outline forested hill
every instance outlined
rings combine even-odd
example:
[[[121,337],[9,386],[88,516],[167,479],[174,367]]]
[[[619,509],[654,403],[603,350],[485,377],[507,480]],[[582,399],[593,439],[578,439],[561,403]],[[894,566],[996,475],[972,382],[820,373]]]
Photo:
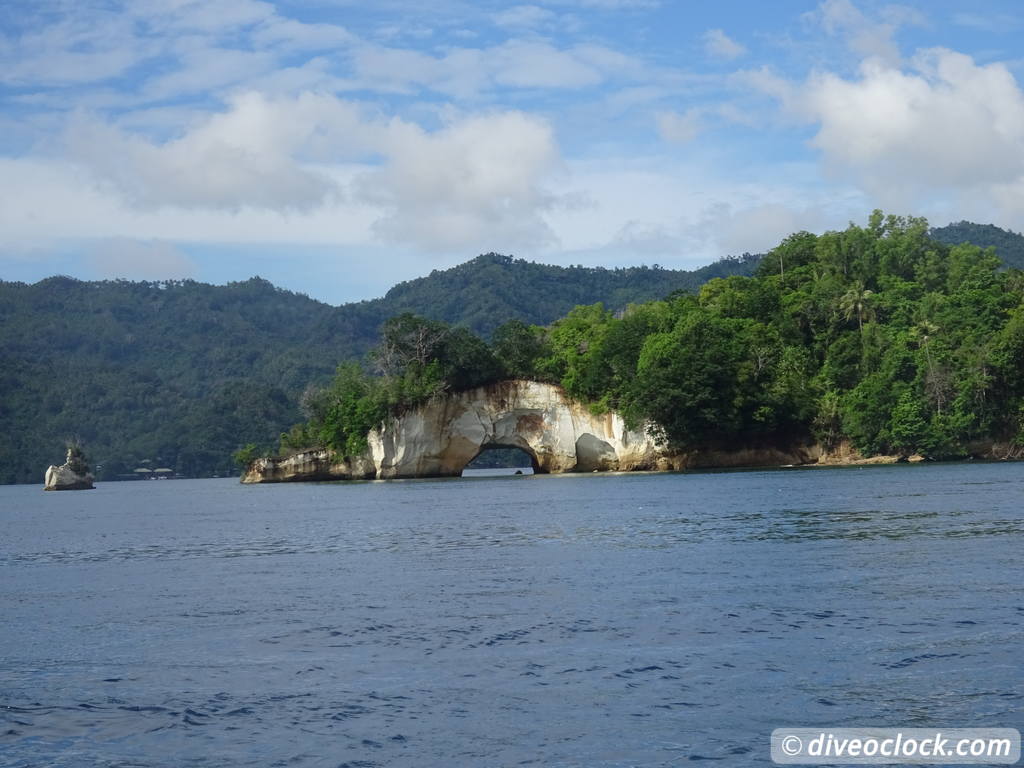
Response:
[[[711,278],[753,274],[760,259],[754,256],[726,259],[692,272],[645,267],[612,270],[542,265],[489,253],[454,268],[397,285],[383,298],[335,307],[278,288],[259,278],[218,287],[189,281],[164,283],[86,282],[57,276],[32,285],[0,281],[0,482],[40,482],[46,466],[63,458],[65,438],[77,436],[83,440],[101,479],[109,479],[140,466],[168,467],[190,477],[233,472],[231,452],[247,443],[274,445],[280,433],[301,420],[298,397],[308,385],[326,382],[340,361],[361,358],[378,340],[380,328],[387,319],[404,311],[467,328],[485,337],[507,319],[547,326],[577,306],[602,302],[611,312],[678,291],[692,292]],[[962,223],[930,231],[933,238],[995,246],[1005,263],[1024,263],[1024,237],[994,227]]]
[[[965,221],[930,230],[930,237],[948,245],[958,245],[964,243],[970,243],[984,248],[994,247],[997,255],[1006,266],[1024,270],[1024,235],[1003,229],[990,224],[977,224]]]
[[[376,358],[384,363],[381,375],[372,375],[355,365],[341,366],[332,385],[308,398],[310,420],[281,439],[284,453],[324,446],[350,457],[365,451],[368,432],[385,419],[443,394],[510,378],[552,382],[597,412],[616,410],[633,429],[647,423],[678,452],[757,446],[785,447],[813,441],[829,450],[850,444],[863,454],[950,459],[980,454],[1020,455],[1024,437],[1024,271],[1005,269],[992,252],[970,244],[947,246],[930,237],[926,220],[872,213],[865,228],[852,225],[840,232],[792,234],[764,257],[755,276],[710,281],[696,293],[635,305],[619,316],[598,305],[580,306],[546,328],[513,322],[495,329],[489,344],[467,332],[408,314],[387,322]]]
[[[614,269],[550,266],[492,253],[447,270],[433,272],[427,277],[401,283],[392,288],[383,299],[387,316],[410,312],[455,325],[462,325],[486,337],[499,325],[515,318],[530,324],[546,325],[569,312],[575,306],[599,301],[612,310],[622,309],[630,304],[663,297],[674,291],[694,292],[711,278],[735,275],[752,276],[761,257],[749,254],[721,260],[694,271],[671,270],[646,266]]]
[[[611,309],[661,297],[677,289],[694,290],[713,276],[752,273],[757,257],[724,260],[694,272],[642,267],[616,270],[542,265],[489,253],[463,265],[398,285],[383,298],[335,307],[280,289],[259,278],[219,287],[190,281],[147,283],[120,281],[85,282],[58,276],[30,285],[0,281],[0,482],[40,482],[46,466],[62,459],[64,438],[80,436],[104,480],[140,467],[168,467],[191,477],[232,472],[231,452],[245,443],[275,444],[279,433],[302,419],[296,402],[307,385],[328,380],[340,361],[360,358],[376,343],[382,322],[403,310],[467,327],[484,336],[505,320],[517,318],[529,323],[549,324],[578,304],[602,302]]]

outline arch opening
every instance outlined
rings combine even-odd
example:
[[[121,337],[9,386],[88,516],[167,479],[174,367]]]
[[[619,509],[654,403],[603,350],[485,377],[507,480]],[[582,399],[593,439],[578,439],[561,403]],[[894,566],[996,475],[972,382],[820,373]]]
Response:
[[[481,446],[476,455],[466,464],[461,473],[461,477],[499,476],[520,474],[524,475],[537,474],[542,472],[536,456],[532,451],[521,447],[507,444],[488,443]]]

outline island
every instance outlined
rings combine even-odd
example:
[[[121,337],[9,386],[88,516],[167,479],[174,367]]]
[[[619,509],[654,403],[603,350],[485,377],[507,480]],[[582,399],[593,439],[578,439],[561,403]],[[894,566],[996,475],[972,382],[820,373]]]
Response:
[[[94,479],[81,447],[77,445],[68,445],[65,464],[58,466],[52,465],[46,470],[44,490],[83,490],[94,489]]]

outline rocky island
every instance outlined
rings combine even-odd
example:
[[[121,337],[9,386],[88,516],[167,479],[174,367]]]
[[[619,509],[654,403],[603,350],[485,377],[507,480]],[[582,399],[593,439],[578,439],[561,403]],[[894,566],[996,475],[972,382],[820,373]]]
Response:
[[[800,446],[785,450],[773,448],[694,452],[685,455],[672,452],[644,429],[628,430],[621,415],[612,411],[595,415],[586,405],[568,396],[561,387],[536,381],[507,380],[438,398],[387,420],[367,435],[368,450],[357,456],[344,456],[328,449],[304,451],[280,458],[257,458],[242,472],[242,483],[285,482],[289,481],[455,477],[482,451],[496,447],[517,447],[529,456],[536,474],[573,472],[667,470],[715,466],[757,466],[810,463],[816,461],[821,450],[814,446]]]
[[[80,447],[73,445],[68,447],[66,460],[64,464],[59,466],[52,465],[46,470],[44,490],[79,490],[94,489],[94,479],[89,466]]]

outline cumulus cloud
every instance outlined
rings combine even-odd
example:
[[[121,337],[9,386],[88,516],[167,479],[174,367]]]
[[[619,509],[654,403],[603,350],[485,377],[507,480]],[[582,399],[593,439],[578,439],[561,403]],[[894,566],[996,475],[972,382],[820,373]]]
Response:
[[[804,82],[788,80],[766,69],[741,74],[738,81],[776,99],[790,118],[810,123],[818,128],[810,144],[820,151],[823,163],[833,177],[851,180],[883,206],[903,210],[929,210],[946,215],[976,215],[989,220],[1011,221],[1024,208],[1021,193],[1024,188],[1024,92],[1006,65],[999,63],[980,65],[970,56],[943,48],[922,49],[906,61],[865,46],[863,59],[853,77],[826,71],[814,72]],[[836,24],[860,25],[864,17],[844,0],[834,0],[822,6]]]
[[[865,61],[857,78],[848,80],[831,73],[817,74],[806,83],[798,104],[804,115],[820,126],[813,140],[830,170],[853,178],[887,204],[904,205],[939,195],[986,195],[1004,206],[1013,195],[995,194],[1000,190],[1011,189],[1024,178],[1024,93],[1006,67],[1000,64],[978,65],[968,56],[943,49],[930,49],[915,56],[909,69],[895,69],[871,60]]]
[[[177,138],[161,144],[137,134],[127,133],[98,119],[79,116],[66,134],[71,157],[93,170],[100,178],[114,187],[129,203],[145,207],[166,205],[190,208],[236,208],[250,206],[278,209],[308,209],[321,203],[334,186],[324,174],[303,164],[302,158],[320,140],[319,130],[336,135],[348,127],[359,128],[360,119],[354,106],[331,98],[306,94],[297,98],[274,101],[254,92],[235,97],[225,111],[207,118]]]
[[[554,238],[541,213],[553,202],[543,183],[561,162],[550,124],[541,119],[513,111],[453,117],[443,128],[430,132],[413,122],[367,113],[358,105],[333,96],[307,93],[293,98],[271,98],[256,92],[236,96],[224,111],[196,123],[182,135],[161,144],[86,115],[77,117],[67,135],[70,155],[130,205],[142,209],[177,208],[236,212],[246,209],[307,213],[331,205],[369,206],[377,211],[376,232],[390,241],[409,243],[429,250],[484,245],[494,248],[545,243]],[[331,170],[341,163],[350,168],[344,180]]]
[[[551,242],[555,236],[541,214],[554,200],[543,188],[541,182],[560,161],[550,126],[544,121],[516,111],[465,118],[434,133],[427,133],[416,125],[392,123],[386,141],[387,165],[364,176],[359,185],[360,196],[384,207],[387,213],[375,227],[386,239],[411,243],[433,250],[454,249],[472,244],[476,249],[500,248],[509,243],[533,247]]]
[[[747,54],[747,49],[741,44],[727,36],[722,29],[711,29],[704,34],[705,52],[712,57],[727,60],[733,60]]]

